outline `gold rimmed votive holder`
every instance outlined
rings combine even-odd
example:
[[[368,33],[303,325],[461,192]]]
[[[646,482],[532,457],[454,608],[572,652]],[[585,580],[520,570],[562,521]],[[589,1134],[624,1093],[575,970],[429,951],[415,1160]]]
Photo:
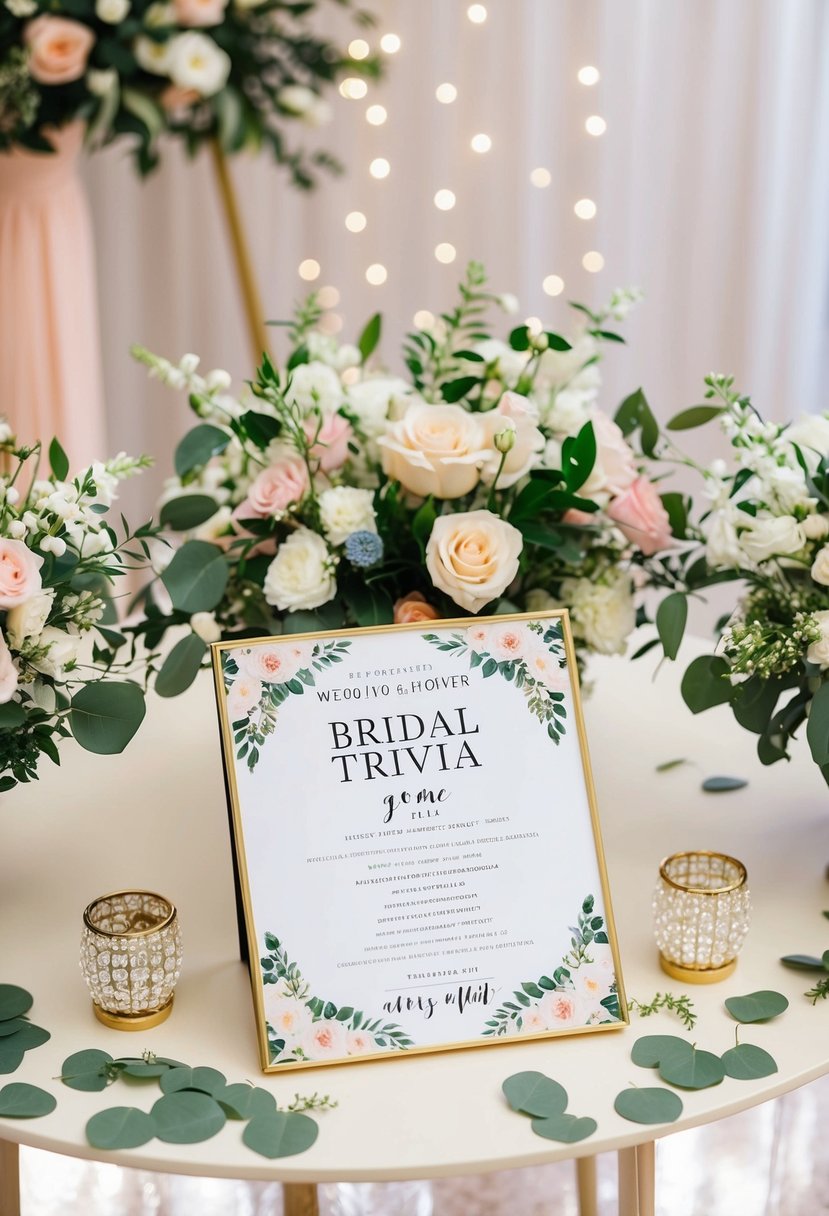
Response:
[[[94,1012],[99,1021],[110,1028],[135,1031],[148,1029],[165,1021],[172,1011],[175,987],[181,971],[182,953],[180,929],[175,906],[163,896],[148,891],[126,890],[98,897],[84,910],[80,960],[81,969],[92,998]]]
[[[734,972],[739,954],[750,926],[751,903],[746,867],[737,859],[719,852],[695,851],[674,854],[663,861],[659,870],[659,878],[653,897],[654,929],[662,968],[670,977],[683,982],[703,984],[724,980]]]

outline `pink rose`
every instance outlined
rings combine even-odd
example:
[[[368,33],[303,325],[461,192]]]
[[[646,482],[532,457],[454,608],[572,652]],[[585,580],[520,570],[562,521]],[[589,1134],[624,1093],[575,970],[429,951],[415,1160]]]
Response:
[[[613,500],[607,510],[608,516],[616,522],[623,534],[646,555],[650,556],[670,546],[673,539],[669,518],[655,487],[645,476],[639,476],[628,489]]]
[[[4,636],[0,630],[0,704],[4,704],[11,700],[18,687],[18,673]]]
[[[304,463],[299,457],[286,456],[261,472],[250,486],[246,501],[238,507],[234,513],[239,518],[267,518],[285,510],[291,504],[300,501],[309,487],[308,471]]]
[[[580,495],[590,498],[596,492],[603,491],[617,495],[628,489],[636,478],[637,472],[633,453],[618,425],[598,408],[593,407],[588,412],[588,418],[593,426],[597,449],[595,464],[587,480],[579,490]]]
[[[224,13],[228,0],[174,0],[174,8],[175,20],[178,25],[185,27],[208,27],[220,24],[224,18]]]
[[[185,111],[201,101],[201,95],[194,88],[187,88],[174,84],[170,84],[160,93],[159,100],[163,108],[169,113],[174,113],[178,111]]]
[[[575,995],[565,991],[554,991],[545,996],[539,1004],[539,1008],[542,1012],[546,1020],[548,1029],[556,1029],[560,1027],[581,1024],[580,1012]]]
[[[42,586],[40,571],[44,559],[30,551],[22,541],[0,538],[0,609],[13,609],[40,591]]]
[[[436,609],[426,601],[424,596],[420,592],[414,591],[394,602],[393,614],[394,624],[404,624],[428,621],[438,619],[440,615]]]
[[[78,80],[85,72],[89,55],[96,38],[90,27],[74,20],[45,14],[27,23],[24,29],[24,40],[30,51],[29,71],[33,79],[44,85],[59,85]]]
[[[315,441],[310,450],[311,457],[319,461],[319,468],[326,473],[340,468],[345,462],[348,456],[348,444],[352,434],[352,428],[345,418],[335,413],[326,416],[320,428]],[[313,439],[317,431],[317,418],[311,418],[305,421],[304,427],[309,440]]]

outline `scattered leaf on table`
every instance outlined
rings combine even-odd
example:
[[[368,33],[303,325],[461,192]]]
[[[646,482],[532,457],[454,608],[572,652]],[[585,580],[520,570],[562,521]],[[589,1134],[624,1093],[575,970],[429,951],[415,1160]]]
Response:
[[[678,758],[663,762],[657,765],[655,769],[656,773],[662,773],[670,771],[676,768],[690,763],[691,762],[684,758]]]
[[[178,1068],[166,1069],[161,1077],[159,1084],[165,1095],[185,1090],[193,1090],[211,1096],[225,1089],[227,1082],[223,1073],[210,1067],[195,1067],[183,1066]]]
[[[541,1137],[563,1143],[576,1143],[587,1138],[597,1130],[597,1124],[594,1119],[587,1117],[578,1117],[565,1113],[560,1113],[550,1117],[542,1118],[533,1118],[531,1124],[533,1132]]]
[[[46,1030],[25,1020],[16,1034],[7,1038],[5,1042],[9,1044],[13,1044],[24,1051],[30,1050],[39,1047],[50,1040],[51,1034]]]
[[[249,1110],[250,1116],[254,1116],[274,1113],[278,1107],[274,1095],[269,1091],[260,1087],[255,1087],[251,1095]]]
[[[0,1090],[0,1116],[11,1118],[35,1118],[49,1114],[55,1109],[57,1102],[53,1095],[38,1087],[22,1083],[10,1083]]]
[[[254,1088],[249,1082],[227,1084],[224,1088],[215,1090],[211,1096],[220,1104],[228,1117],[238,1119],[248,1119],[252,1114],[250,1107]]]
[[[740,1044],[722,1054],[722,1062],[727,1075],[733,1079],[746,1080],[751,1080],[770,1076],[778,1071],[778,1067],[773,1057],[763,1049],[750,1044]]]
[[[704,792],[727,792],[742,789],[748,785],[748,781],[745,779],[727,776],[712,776],[704,780],[701,787]]]
[[[201,1142],[215,1135],[226,1123],[225,1113],[213,1099],[204,1093],[185,1090],[165,1095],[156,1101],[151,1111],[156,1136],[164,1142],[182,1144]]]
[[[761,990],[743,996],[733,997],[725,999],[725,1007],[736,1021],[746,1024],[771,1020],[784,1012],[789,1007],[789,1001],[783,994],[770,990]]]
[[[14,1034],[28,1023],[24,1018],[16,1017],[0,1022],[0,1038],[9,1036]]]
[[[535,1117],[546,1118],[562,1114],[566,1110],[568,1099],[565,1089],[557,1082],[537,1071],[526,1071],[509,1076],[502,1084],[502,1090],[511,1108],[516,1111]]]
[[[668,1058],[659,1065],[659,1076],[668,1083],[683,1088],[696,1090],[710,1087],[721,1083],[725,1075],[725,1068],[720,1058],[711,1052],[693,1049],[688,1056],[675,1055]]]
[[[122,1106],[110,1108],[97,1113],[90,1118],[86,1126],[86,1136],[90,1145],[100,1149],[118,1150],[138,1147],[145,1144],[155,1136],[156,1132],[155,1124],[151,1116],[145,1112],[136,1108]]]
[[[61,1071],[61,1079],[68,1087],[84,1092],[102,1092],[110,1082],[106,1067],[113,1064],[113,1057],[107,1052],[97,1049],[87,1049],[70,1055],[64,1062]]]
[[[614,1103],[614,1108],[621,1117],[640,1124],[653,1124],[675,1122],[682,1112],[683,1104],[678,1095],[667,1089],[656,1087],[647,1088],[631,1088],[618,1093]]]
[[[676,1036],[664,1035],[645,1035],[636,1040],[631,1051],[631,1061],[641,1067],[656,1068],[664,1061],[670,1060],[675,1057],[686,1058],[694,1051],[690,1042]]]
[[[784,965],[793,969],[803,970],[818,971],[822,972],[826,970],[822,959],[814,956],[795,954],[793,955],[783,956],[780,960]]]
[[[13,1042],[13,1037],[0,1040],[0,1073],[5,1075],[15,1072],[22,1062],[25,1054],[23,1049],[10,1046]]]
[[[165,1063],[136,1060],[121,1060],[116,1062],[121,1066],[122,1076],[138,1079],[158,1079],[170,1070],[170,1066]]]
[[[29,1010],[33,1003],[33,997],[28,991],[15,985],[7,984],[0,984],[0,1021],[4,1021],[21,1016]]]
[[[318,1135],[318,1125],[313,1119],[301,1114],[274,1112],[269,1114],[257,1115],[248,1122],[244,1129],[242,1138],[245,1145],[257,1153],[270,1159],[294,1155],[305,1151],[313,1145]]]

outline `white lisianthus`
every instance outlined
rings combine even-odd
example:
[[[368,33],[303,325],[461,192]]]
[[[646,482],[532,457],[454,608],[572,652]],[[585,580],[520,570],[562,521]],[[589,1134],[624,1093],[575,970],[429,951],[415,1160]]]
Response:
[[[334,414],[344,402],[345,393],[337,373],[327,364],[317,361],[296,366],[291,373],[290,383],[285,394],[286,400],[295,404],[307,414],[317,408],[324,414]]]
[[[108,95],[118,85],[118,72],[113,68],[106,69],[88,69],[85,79],[87,87],[93,95],[100,98]]]
[[[143,70],[155,75],[166,76],[170,74],[172,56],[173,40],[157,41],[145,35],[139,35],[135,40],[132,47],[136,60]]]
[[[157,0],[147,8],[143,18],[145,27],[150,28],[161,28],[176,24],[174,4]]]
[[[806,655],[808,661],[819,666],[823,669],[829,667],[829,611],[818,611],[810,615],[821,629],[821,638],[809,646]]]
[[[42,673],[59,681],[65,678],[67,672],[76,665],[79,652],[79,638],[53,626],[46,626],[39,637],[39,647],[46,648],[46,653],[41,657],[32,661],[32,666]]]
[[[482,356],[486,363],[494,366],[495,373],[500,380],[507,385],[514,386],[518,381],[530,356],[529,351],[515,351],[506,343],[498,339],[490,338],[479,342],[472,348],[476,353]]]
[[[777,506],[783,513],[790,514],[798,508],[808,508],[815,505],[815,500],[810,497],[803,473],[799,465],[795,468],[785,465],[780,465],[772,458],[758,463],[754,468],[763,486],[760,496],[764,501]]]
[[[829,536],[829,518],[824,515],[814,514],[806,517],[801,524],[804,534],[809,540],[821,540]]]
[[[125,19],[131,8],[131,0],[96,0],[95,13],[98,19],[108,24],[117,24]]]
[[[558,392],[546,412],[544,419],[547,427],[558,435],[576,435],[589,419],[589,410],[596,395],[577,390],[568,389]]]
[[[330,601],[336,594],[335,564],[324,540],[310,529],[302,527],[295,531],[282,543],[268,569],[263,586],[267,602],[281,611],[293,611],[316,608]]]
[[[814,581],[824,586],[829,586],[829,546],[824,546],[818,552],[811,567],[811,576]]]
[[[821,456],[829,455],[829,416],[822,414],[818,415],[807,415],[783,431],[783,438],[799,447],[811,472],[815,470]]]
[[[376,519],[373,504],[373,495],[371,491],[347,486],[338,486],[324,491],[319,495],[320,518],[327,538],[330,544],[336,546],[344,543],[347,537],[357,531],[377,532]]]
[[[570,611],[574,634],[584,639],[591,648],[602,654],[624,654],[626,639],[635,627],[635,611],[632,580],[624,571],[615,568],[607,571],[600,583],[586,578],[566,578],[561,585],[561,599]]]
[[[210,97],[219,92],[227,82],[231,67],[230,56],[208,35],[194,30],[173,37],[170,44],[169,74],[174,84],[184,89],[193,89],[204,97]]]
[[[221,628],[217,621],[214,612],[202,611],[191,615],[190,624],[194,634],[207,644],[218,642],[221,638]]]
[[[797,552],[805,546],[806,539],[799,523],[793,516],[785,515],[779,516],[759,515],[750,521],[749,527],[741,533],[740,542],[744,551],[752,562],[761,563],[777,556],[787,556]]]
[[[36,0],[5,0],[5,7],[13,16],[19,19],[24,19],[33,15],[37,10],[38,6]]]
[[[6,623],[6,631],[10,642],[15,649],[21,650],[27,640],[35,640],[39,639],[46,624],[53,603],[55,592],[51,590],[41,590],[8,612]]]
[[[711,569],[738,568],[744,564],[745,557],[737,531],[737,521],[742,522],[746,517],[731,504],[727,504],[721,508],[712,512],[706,527],[706,562]]]
[[[385,377],[373,377],[349,386],[346,404],[348,411],[355,415],[360,430],[370,439],[378,438],[385,431],[385,424],[391,413],[393,404],[399,401],[408,401],[412,396],[411,385],[401,378]]]

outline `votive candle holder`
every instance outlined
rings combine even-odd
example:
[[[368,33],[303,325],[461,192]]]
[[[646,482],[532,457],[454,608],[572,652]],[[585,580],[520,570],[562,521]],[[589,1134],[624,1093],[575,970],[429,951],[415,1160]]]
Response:
[[[153,892],[129,890],[117,892],[97,898],[84,911],[80,959],[81,969],[91,995],[95,1016],[107,1027],[124,1030],[145,1030],[166,1020],[172,1011],[175,987],[181,971],[182,959],[181,937],[176,908],[169,900]]]
[[[723,853],[704,851],[676,853],[662,861],[653,900],[655,934],[662,969],[674,979],[691,983],[711,983],[725,979],[735,971],[738,956],[750,926],[751,902],[746,868],[742,862]]]

